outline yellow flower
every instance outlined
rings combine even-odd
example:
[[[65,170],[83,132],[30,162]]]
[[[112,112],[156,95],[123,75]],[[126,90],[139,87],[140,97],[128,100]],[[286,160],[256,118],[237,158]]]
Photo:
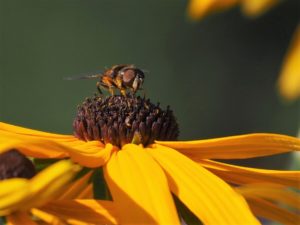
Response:
[[[279,88],[281,95],[287,99],[288,100],[293,100],[299,97],[300,97],[300,42],[300,26],[299,24],[291,43],[287,54],[284,60],[282,69],[281,74],[279,78]]]
[[[193,20],[199,20],[208,15],[217,11],[224,10],[228,9],[239,4],[244,15],[254,18],[261,15],[280,2],[279,0],[190,0],[188,5],[187,12],[188,16]],[[278,81],[279,83],[279,91],[282,97],[283,97],[287,100],[294,100],[300,96],[300,32],[300,25],[298,25],[288,51],[284,60],[283,64]]]
[[[88,182],[92,173],[90,172],[86,174],[74,182],[70,183],[74,176],[80,170],[80,166],[74,164],[68,160],[61,160],[42,171],[33,178],[29,180],[22,178],[12,178],[0,181],[0,216],[5,216],[8,225],[14,225],[27,224],[31,225],[44,223],[60,225],[67,224],[117,224],[115,212],[112,202],[106,201],[94,200],[93,195],[92,184]]]
[[[175,126],[172,122],[172,114],[170,110],[161,111],[159,107],[139,98],[114,96],[103,100],[102,98],[87,99],[80,108],[74,123],[75,135],[85,140],[80,140],[72,135],[62,135],[33,130],[0,122],[0,152],[13,148],[17,148],[25,155],[38,158],[63,158],[68,157],[83,166],[91,168],[103,167],[104,176],[113,200],[113,204],[106,202],[85,201],[86,206],[92,208],[95,204],[109,208],[113,212],[100,215],[106,218],[112,218],[120,224],[132,224],[136,223],[151,224],[181,224],[171,193],[175,195],[197,217],[205,224],[260,224],[253,214],[289,224],[292,219],[299,219],[298,215],[276,203],[285,203],[296,208],[299,197],[288,189],[290,187],[299,188],[300,171],[281,171],[249,168],[218,162],[210,159],[241,159],[278,154],[300,149],[300,139],[284,135],[263,133],[242,135],[204,140],[188,141],[149,141],[153,137],[159,138],[158,134],[168,137],[177,136]],[[134,141],[142,144],[132,144],[125,141],[128,136],[122,130],[122,119],[129,130],[134,127],[138,128],[141,140],[148,142]],[[44,211],[61,218],[63,213],[54,210],[58,203],[54,203],[53,208],[44,208]],[[72,209],[65,209],[69,217],[75,217],[79,209],[73,201]],[[135,121],[125,118],[124,107],[133,110],[130,115]],[[86,217],[87,221],[92,218],[95,222],[100,214],[94,214]],[[131,98],[138,103],[134,107]],[[121,108],[121,112],[115,111],[117,107]],[[145,110],[150,110],[150,114],[145,114]],[[103,118],[107,119],[107,123],[103,123]],[[276,193],[283,193],[279,198]],[[114,129],[120,129],[118,134]],[[134,133],[134,139],[138,139]]]
[[[66,186],[71,180],[81,167],[73,164],[70,160],[62,160],[45,169],[30,179],[20,178],[12,178],[0,181],[0,216],[7,216],[7,220],[12,224],[28,224],[26,223],[16,223],[13,221],[31,221],[28,211],[35,207],[39,207],[62,194]]]

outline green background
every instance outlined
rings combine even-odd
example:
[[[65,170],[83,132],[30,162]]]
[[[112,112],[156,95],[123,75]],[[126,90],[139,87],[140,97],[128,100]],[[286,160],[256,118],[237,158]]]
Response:
[[[82,102],[84,98],[96,92],[95,80],[87,80],[65,81],[64,77],[80,75],[102,70],[115,64],[132,63],[147,71],[145,82],[146,95],[154,102],[159,101],[165,107],[169,104],[174,111],[180,125],[180,139],[184,140],[215,137],[254,132],[273,132],[296,135],[299,124],[299,101],[287,104],[279,97],[276,88],[276,82],[287,47],[300,18],[300,2],[296,0],[286,1],[259,18],[252,20],[242,15],[238,7],[222,13],[212,15],[199,22],[188,21],[185,12],[188,1],[170,0],[153,0],[139,1],[135,0],[119,1],[114,0],[92,1],[65,0],[61,1],[29,0],[1,0],[1,23],[0,120],[6,122],[42,130],[61,133],[72,133],[72,121],[76,113],[76,106]],[[277,155],[273,164],[278,167],[283,164]],[[258,166],[267,166],[264,161],[258,160]]]

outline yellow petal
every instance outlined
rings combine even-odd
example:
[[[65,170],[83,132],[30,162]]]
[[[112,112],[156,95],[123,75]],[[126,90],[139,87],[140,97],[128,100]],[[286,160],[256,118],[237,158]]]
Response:
[[[10,213],[16,209],[17,208],[21,206],[28,200],[30,193],[29,182],[27,179],[17,178],[11,178],[13,179],[9,179],[2,181],[0,181],[0,216],[6,215]]]
[[[26,204],[26,209],[34,206],[38,206],[43,204],[47,201],[51,200],[56,197],[63,192],[67,185],[72,179],[80,169],[80,166],[74,165],[71,161],[67,160],[62,160],[58,162],[45,169],[35,176],[30,180],[30,185],[33,198],[30,202]]]
[[[77,199],[93,199],[94,197],[93,189],[93,185],[92,183],[90,184],[84,189],[83,189],[81,193],[80,192],[76,198]]]
[[[76,198],[87,186],[90,178],[92,174],[92,171],[89,172],[77,180],[72,183],[67,189],[67,190],[58,198],[62,200],[72,199]]]
[[[18,212],[7,216],[6,218],[7,220],[7,225],[24,225],[22,224],[31,225],[39,225],[33,221],[27,213],[23,212]]]
[[[277,186],[271,185],[272,186],[265,184],[252,184],[248,185],[245,185],[238,187],[235,188],[235,190],[242,194],[244,197],[249,198],[253,197],[263,199],[269,200],[269,201],[278,203],[283,204],[290,207],[294,207],[295,209],[300,210],[300,198],[299,193],[293,192],[292,191],[281,186],[275,185]]]
[[[216,176],[183,155],[174,150],[167,147],[159,146],[147,149],[148,151],[161,166],[164,169],[168,179],[170,188],[176,196],[205,224],[256,224],[260,224],[252,214],[246,202],[241,195],[236,192],[227,184]]]
[[[110,224],[117,224],[118,219],[116,213],[113,203],[109,201],[84,200],[83,200],[75,199],[77,200],[63,200],[55,201],[51,202],[40,208],[40,210],[53,215],[64,220],[69,224],[73,224],[80,225],[86,224],[90,225],[91,224],[95,225]]]
[[[300,188],[300,171],[287,171],[259,169],[239,166],[232,165],[224,163],[208,160],[197,160],[197,162],[219,176],[228,181],[239,184],[252,183],[265,183],[269,182],[270,183],[281,184],[286,186]]]
[[[71,157],[74,162],[77,162],[81,165],[88,167],[97,167],[101,166],[106,163],[110,156],[111,151],[114,147],[108,143],[103,149],[103,144],[98,141],[93,141],[85,142],[81,141],[59,142],[46,139],[38,138],[34,138],[26,136],[21,136],[9,134],[3,131],[0,131],[0,153],[14,148],[19,150],[20,152],[29,157],[42,158],[58,158]]]
[[[194,20],[198,20],[211,13],[218,10],[224,10],[233,6],[237,4],[238,0],[221,0],[223,1],[217,0],[190,0],[188,5],[187,12],[189,17]]]
[[[218,138],[208,139],[192,141],[156,141],[159,145],[167,146],[177,150],[194,160],[201,159],[239,159],[248,158],[271,155],[287,152],[295,150],[300,150],[300,139],[293,137],[285,135],[276,134],[260,133],[256,133],[252,134],[240,135]]]
[[[69,150],[70,157],[71,157],[74,162],[78,162],[81,165],[86,166],[84,167],[94,168],[102,166],[107,163],[109,159],[112,152],[112,151],[116,150],[116,147],[110,144],[106,144],[104,149],[100,146],[102,145],[97,146],[99,142],[100,141],[91,141],[87,142],[87,143],[95,145],[94,147],[85,145],[79,147],[79,146],[75,149],[73,149]]]
[[[264,13],[268,10],[274,6],[279,3],[279,0],[242,0],[241,2],[242,6],[242,10],[245,15],[252,17],[258,16]]]
[[[142,147],[132,144],[127,144],[119,151],[113,153],[110,160],[104,168],[105,179],[108,185],[114,201],[114,203],[120,217],[120,224],[180,224],[173,200],[167,184],[167,180],[162,170],[154,160],[147,153]]]
[[[68,148],[57,143],[52,141],[46,140],[24,140],[14,139],[16,140],[10,139],[0,140],[0,153],[13,149],[18,149],[20,152],[29,157],[42,158],[60,158],[67,157],[68,155]]]
[[[300,26],[299,24],[297,28],[284,61],[281,73],[279,79],[279,90],[281,95],[288,100],[293,100],[299,97],[300,95],[300,63],[299,65],[300,59]]]
[[[70,147],[75,148],[90,148],[88,149],[95,148],[104,148],[104,144],[98,141],[94,141],[86,142],[78,139],[72,135],[65,135],[50,133],[29,129],[0,122],[0,141],[3,142],[20,140],[21,141],[53,141],[61,145]]]
[[[10,133],[18,134],[26,136],[30,136],[34,137],[35,136],[41,138],[47,138],[52,140],[57,139],[74,139],[76,138],[72,135],[64,135],[51,133],[35,130],[22,127],[0,122],[0,131],[6,131]]]
[[[290,212],[277,206],[274,204],[265,200],[257,198],[248,198],[247,200],[252,210],[256,215],[279,222],[286,225],[294,225],[299,224],[300,220],[300,216]]]
[[[53,215],[40,210],[35,208],[34,208],[30,210],[33,215],[42,220],[48,224],[59,225],[65,225],[67,224],[62,221],[57,217]]]

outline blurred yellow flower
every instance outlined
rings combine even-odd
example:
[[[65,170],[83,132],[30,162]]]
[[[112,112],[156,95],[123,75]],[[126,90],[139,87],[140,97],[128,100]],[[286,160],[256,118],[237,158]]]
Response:
[[[279,0],[190,0],[187,9],[187,13],[189,17],[194,20],[199,20],[208,15],[215,12],[222,10],[228,9],[239,4],[243,13],[243,14],[249,17],[254,18],[261,15],[280,2]],[[300,24],[296,30],[288,51],[284,60],[281,72],[279,78],[279,91],[282,97],[288,100],[294,100],[300,96],[300,30]]]
[[[32,208],[42,206],[47,202],[59,196],[64,191],[66,186],[80,169],[80,165],[75,165],[69,160],[62,160],[45,169],[30,179],[20,178],[12,178],[0,181],[0,216],[7,216],[7,219],[10,224],[27,224],[25,221],[32,221],[28,213]],[[23,223],[18,223],[15,221],[24,221]]]
[[[280,78],[279,79],[279,89],[282,96],[289,100],[293,100],[299,97],[300,97],[300,25],[298,25],[298,27],[296,31],[292,41],[290,45],[289,50],[284,60]]]
[[[74,164],[69,160],[62,160],[45,169],[29,180],[21,178],[12,178],[0,181],[0,216],[5,216],[7,225],[17,225],[24,224],[28,225],[49,224],[61,225],[66,224],[82,225],[87,224],[117,224],[115,212],[112,202],[108,201],[98,200],[93,199],[93,194],[92,185],[89,181],[92,173],[90,172],[73,182],[71,181],[80,169],[80,166]]]
[[[257,169],[221,163],[209,159],[239,159],[264,156],[282,153],[300,149],[300,140],[290,136],[275,134],[253,134],[194,141],[159,141],[144,147],[142,145],[126,144],[120,149],[110,144],[103,144],[99,141],[82,141],[71,135],[60,135],[33,130],[11,125],[4,123],[0,123],[0,152],[13,148],[17,148],[25,155],[38,158],[63,158],[68,157],[83,166],[93,168],[103,166],[105,178],[113,199],[113,203],[105,202],[97,206],[107,213],[97,214],[107,219],[109,225],[113,221],[123,224],[133,223],[170,224],[181,224],[170,192],[177,196],[204,224],[260,224],[253,214],[289,224],[291,220],[299,220],[299,216],[287,208],[283,208],[279,203],[286,203],[290,206],[298,208],[299,195],[287,189],[291,187],[300,188],[299,180],[300,176],[299,171],[284,171]],[[44,211],[59,217],[75,217],[80,212],[73,199],[70,209],[65,208],[55,211],[56,206],[58,210],[66,202],[54,203],[50,207],[46,205]],[[91,199],[83,203],[90,209],[98,202]],[[81,216],[80,221],[88,220],[89,216]],[[280,193],[279,197],[276,193]]]

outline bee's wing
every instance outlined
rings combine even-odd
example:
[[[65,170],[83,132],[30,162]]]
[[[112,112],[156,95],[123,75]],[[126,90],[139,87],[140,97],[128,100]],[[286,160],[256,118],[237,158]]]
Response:
[[[102,75],[102,73],[97,73],[99,74],[84,75],[74,76],[68,77],[64,77],[64,80],[74,80],[89,79],[93,79],[100,78]]]

